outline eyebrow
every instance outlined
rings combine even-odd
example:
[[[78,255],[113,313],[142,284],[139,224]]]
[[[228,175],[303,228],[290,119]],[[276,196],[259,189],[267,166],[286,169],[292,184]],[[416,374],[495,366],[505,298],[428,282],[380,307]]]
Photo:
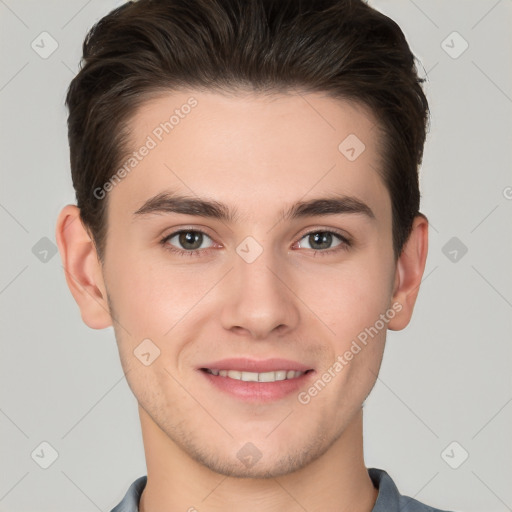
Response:
[[[174,213],[204,217],[216,219],[230,223],[234,223],[240,220],[237,209],[231,211],[227,205],[211,199],[185,196],[167,192],[163,192],[148,199],[139,209],[134,212],[134,216],[141,217],[153,214],[165,214]],[[279,216],[284,220],[303,218],[313,216],[324,216],[342,214],[361,214],[375,221],[375,215],[369,206],[356,197],[335,194],[328,197],[312,199],[307,201],[299,201],[290,207],[279,212]]]

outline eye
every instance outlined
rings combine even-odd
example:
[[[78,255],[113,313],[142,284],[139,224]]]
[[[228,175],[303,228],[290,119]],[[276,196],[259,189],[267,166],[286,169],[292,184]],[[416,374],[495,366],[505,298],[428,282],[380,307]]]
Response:
[[[165,249],[181,256],[199,256],[209,252],[215,245],[210,236],[201,230],[191,229],[183,229],[174,232],[163,238],[160,242]],[[304,248],[314,250],[315,254],[327,255],[344,250],[348,250],[351,246],[351,241],[339,233],[328,230],[316,230],[305,234],[296,244],[300,249]],[[207,246],[203,245],[207,240],[211,241]]]
[[[213,247],[213,242],[206,246],[203,246],[205,239],[212,239],[205,233],[198,230],[187,229],[174,232],[162,239],[161,242],[166,249],[182,254],[187,254],[191,255],[196,254],[202,250]]]
[[[340,234],[332,231],[326,231],[318,230],[310,232],[303,236],[299,242],[299,247],[310,249],[321,252],[331,252],[330,249],[335,248],[332,252],[344,249],[348,249],[351,245],[348,239]],[[305,243],[301,241],[305,239]],[[337,243],[332,244],[337,241]]]

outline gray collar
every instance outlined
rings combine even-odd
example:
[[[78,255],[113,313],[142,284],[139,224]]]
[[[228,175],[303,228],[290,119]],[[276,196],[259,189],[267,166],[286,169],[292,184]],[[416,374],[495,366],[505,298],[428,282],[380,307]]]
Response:
[[[448,512],[442,510],[433,508],[421,503],[414,499],[400,494],[394,482],[385,470],[374,468],[368,468],[369,475],[375,487],[379,490],[378,497],[372,512]],[[123,499],[111,512],[139,512],[138,505],[143,491],[147,482],[147,476],[142,476],[132,483]]]

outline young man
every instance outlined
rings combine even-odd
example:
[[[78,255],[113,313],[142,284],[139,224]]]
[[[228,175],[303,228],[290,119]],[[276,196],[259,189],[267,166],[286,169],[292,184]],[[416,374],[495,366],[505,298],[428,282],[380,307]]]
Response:
[[[410,321],[425,266],[428,242],[428,221],[419,211],[418,168],[421,162],[429,110],[407,41],[396,23],[361,2],[343,0],[143,0],[118,7],[93,27],[84,44],[84,65],[71,84],[67,97],[71,168],[78,205],[67,205],[59,216],[56,235],[68,283],[85,323],[96,330],[113,325],[126,380],[138,401],[148,474],[135,481],[114,511],[325,511],[378,512],[435,510],[401,494],[386,471],[364,467],[362,433],[362,405],[375,384],[383,354],[387,329],[402,330]]]

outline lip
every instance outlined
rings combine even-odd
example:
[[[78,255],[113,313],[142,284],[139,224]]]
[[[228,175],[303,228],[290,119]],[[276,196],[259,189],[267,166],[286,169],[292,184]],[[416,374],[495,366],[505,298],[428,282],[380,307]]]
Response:
[[[257,360],[249,358],[229,358],[203,364],[198,367],[199,370],[203,369],[236,370],[241,371],[261,373],[282,370],[293,370],[305,372],[314,369],[299,362],[279,358],[275,358],[263,360]],[[282,383],[287,381],[278,381]]]
[[[212,387],[243,402],[258,403],[266,403],[282,399],[293,393],[298,393],[300,389],[308,386],[312,378],[317,373],[313,370],[296,378],[272,382],[248,382],[234,379],[227,377],[216,376],[198,368],[198,373],[202,375]],[[280,369],[286,369],[281,366]],[[266,364],[270,364],[267,360]]]

